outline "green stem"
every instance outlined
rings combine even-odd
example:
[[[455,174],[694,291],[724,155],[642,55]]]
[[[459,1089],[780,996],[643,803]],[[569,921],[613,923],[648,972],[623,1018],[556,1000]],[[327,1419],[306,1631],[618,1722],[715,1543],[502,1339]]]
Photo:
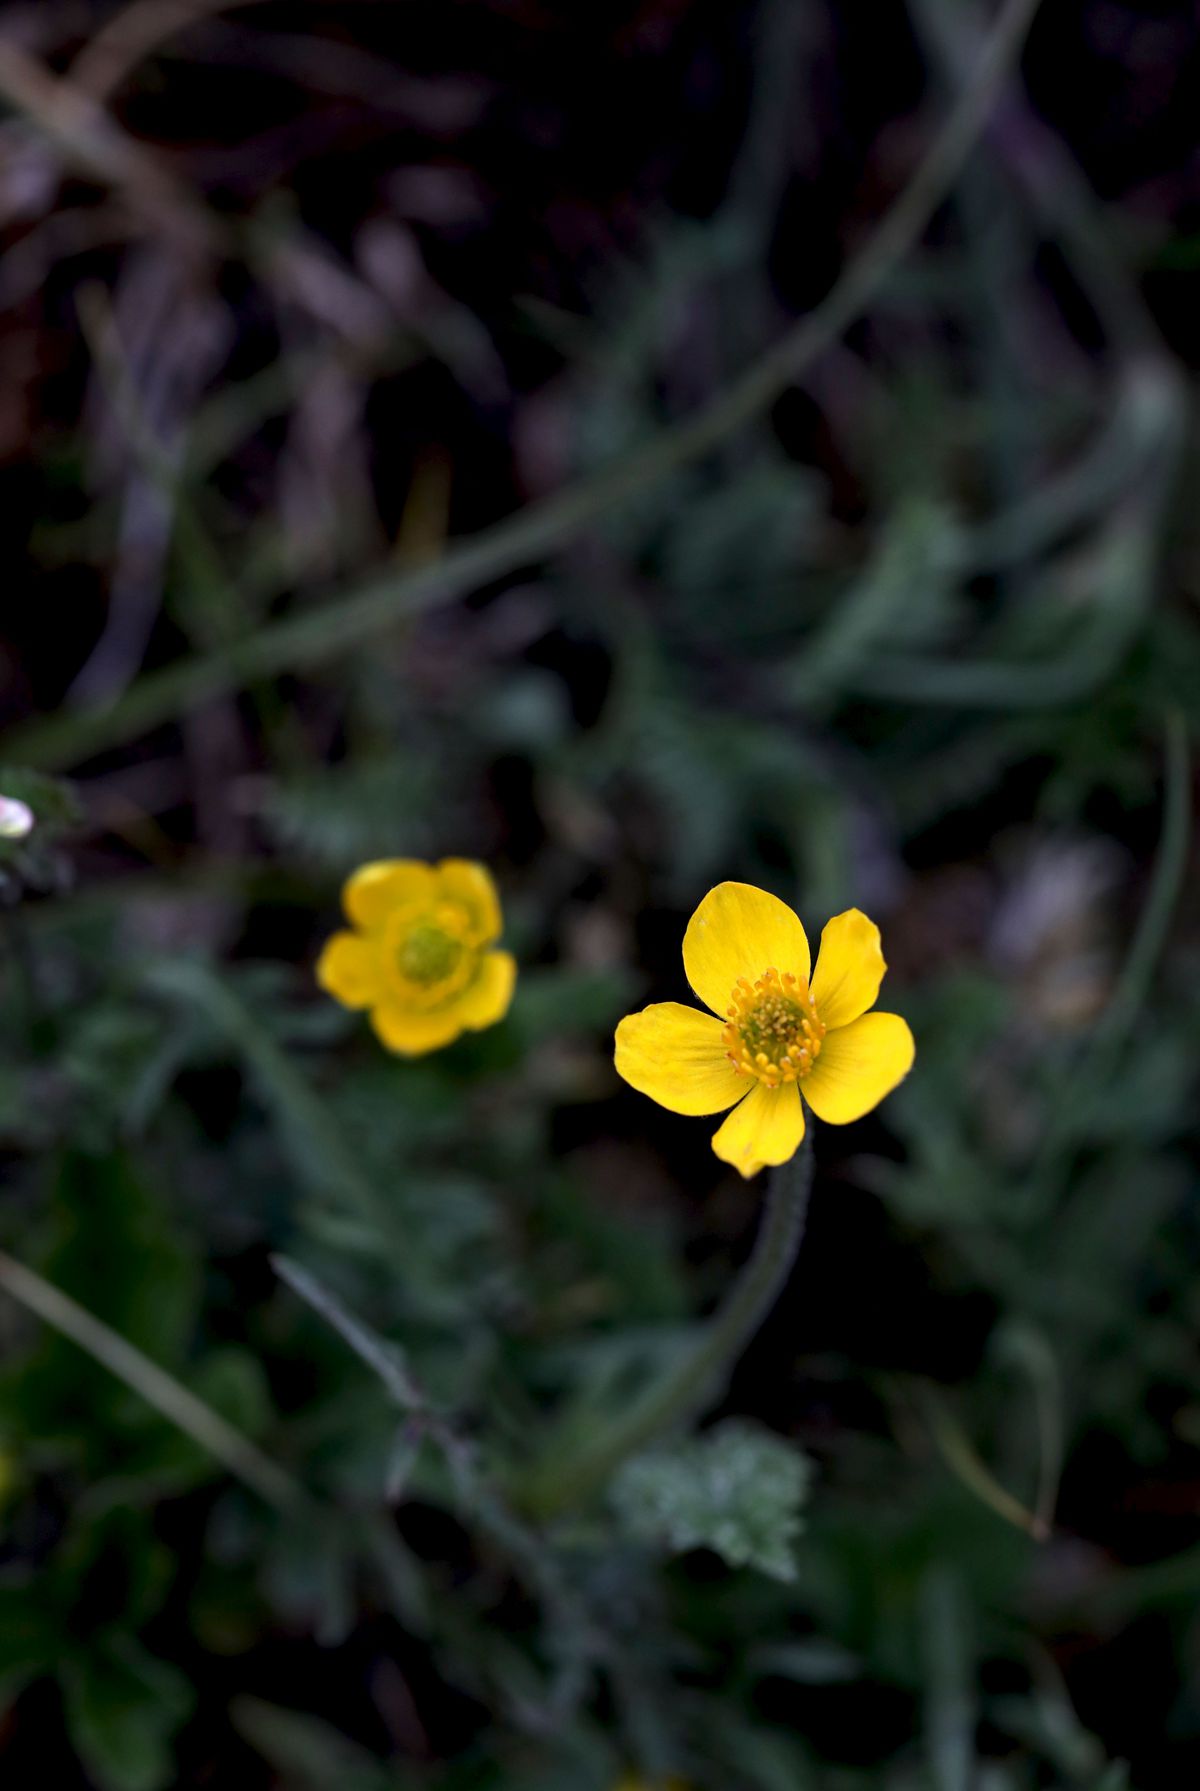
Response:
[[[1094,1028],[1086,1054],[1053,1108],[1032,1166],[1029,1186],[1038,1188],[1057,1166],[1061,1174],[1069,1167],[1070,1157],[1095,1123],[1098,1103],[1109,1095],[1124,1048],[1154,976],[1186,876],[1191,832],[1191,767],[1187,723],[1181,711],[1171,709],[1164,718],[1164,801],[1160,842],[1150,889],[1124,966],[1107,1007]]]
[[[258,1446],[123,1337],[46,1279],[0,1250],[0,1289],[86,1352],[269,1503],[281,1509],[294,1509],[308,1503],[303,1489]]]
[[[1164,797],[1161,836],[1149,894],[1141,914],[1127,960],[1108,1005],[1096,1029],[1092,1048],[1098,1057],[1108,1060],[1125,1047],[1130,1029],[1146,997],[1168,933],[1187,871],[1191,818],[1191,775],[1187,722],[1181,710],[1170,709],[1164,717]]]
[[[576,1456],[534,1478],[525,1502],[542,1518],[581,1502],[605,1483],[620,1465],[666,1430],[687,1419],[711,1399],[774,1306],[790,1274],[803,1237],[813,1170],[811,1118],[800,1151],[791,1162],[773,1170],[768,1184],[766,1208],[754,1249],[739,1277],[691,1350]]]

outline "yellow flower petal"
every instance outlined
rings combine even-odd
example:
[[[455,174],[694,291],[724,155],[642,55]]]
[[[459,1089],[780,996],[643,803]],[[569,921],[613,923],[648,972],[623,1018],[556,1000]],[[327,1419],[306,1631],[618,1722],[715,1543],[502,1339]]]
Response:
[[[315,968],[316,979],[320,987],[345,1006],[352,1009],[366,1008],[378,999],[382,986],[382,970],[375,947],[354,933],[343,931],[331,936],[322,949]]]
[[[502,928],[501,909],[493,878],[483,865],[463,859],[443,859],[436,868],[439,897],[463,909],[470,918],[469,943],[479,946],[488,944],[500,936]]]
[[[753,982],[768,968],[792,973],[807,982],[810,966],[810,951],[804,928],[792,909],[773,895],[744,883],[724,882],[709,892],[698,906],[687,927],[683,946],[684,966],[690,985],[704,1003],[719,1015],[725,1016],[734,984],[741,975]]]
[[[712,1146],[719,1158],[735,1167],[743,1177],[751,1177],[765,1166],[786,1162],[794,1155],[804,1136],[805,1120],[796,1084],[785,1084],[770,1090],[762,1083],[758,1083],[726,1119],[713,1137]]]
[[[823,929],[817,962],[810,989],[821,1020],[828,1029],[844,1027],[866,1012],[876,1001],[886,967],[881,948],[879,928],[858,909],[852,909],[832,918]]]
[[[508,1011],[514,991],[517,967],[515,958],[507,952],[493,951],[484,955],[477,977],[453,1006],[464,1028],[476,1031],[500,1021]]]
[[[848,1124],[870,1111],[894,1089],[910,1069],[916,1052],[912,1034],[905,1020],[890,1013],[869,1013],[826,1035],[820,1055],[802,1085],[805,1098],[819,1118],[831,1124]]]
[[[408,859],[395,859],[365,864],[353,873],[343,888],[343,906],[348,918],[366,932],[380,927],[392,911],[402,904],[430,903],[436,899],[436,879],[433,867],[420,861]]]
[[[417,1056],[440,1048],[452,1042],[465,1028],[458,1006],[425,1013],[415,1012],[385,1000],[372,1009],[370,1017],[371,1024],[379,1039],[389,1050],[405,1056]]]
[[[616,1030],[615,1062],[618,1073],[633,1087],[675,1113],[693,1115],[709,1114],[726,1110],[746,1092],[746,1081],[727,1058],[721,1023],[698,1010],[673,1002],[654,1004],[621,1020]]]

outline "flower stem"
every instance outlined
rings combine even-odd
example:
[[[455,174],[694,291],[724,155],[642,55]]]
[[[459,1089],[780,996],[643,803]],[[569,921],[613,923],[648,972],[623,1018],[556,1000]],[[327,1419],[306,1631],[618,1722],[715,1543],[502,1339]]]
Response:
[[[664,1431],[690,1418],[723,1388],[729,1371],[776,1303],[794,1264],[804,1232],[813,1170],[812,1119],[797,1157],[771,1172],[762,1224],[751,1255],[741,1274],[690,1350],[619,1417],[576,1455],[534,1477],[522,1501],[540,1517],[550,1517],[580,1502],[599,1489],[624,1462]]]

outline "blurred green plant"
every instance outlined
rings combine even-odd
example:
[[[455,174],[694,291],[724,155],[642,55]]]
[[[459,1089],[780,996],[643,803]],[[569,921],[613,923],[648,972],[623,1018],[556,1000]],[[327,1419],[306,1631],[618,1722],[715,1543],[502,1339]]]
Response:
[[[724,1791],[1093,1791],[1189,1780],[1200,1724],[1189,1668],[1196,1642],[1196,988],[1190,752],[1200,675],[1189,531],[1190,391],[1145,311],[1135,262],[1165,269],[1173,253],[1102,213],[1006,78],[1031,9],[1008,7],[983,57],[970,7],[911,9],[930,69],[959,97],[912,184],[818,309],[742,378],[728,374],[774,325],[759,131],[727,207],[711,223],[655,221],[587,323],[541,303],[521,306],[525,347],[567,364],[532,435],[557,441],[573,483],[419,563],[447,522],[417,475],[399,528],[340,504],[327,540],[274,481],[323,379],[350,413],[408,368],[458,378],[450,313],[350,340],[341,311],[380,294],[285,209],[218,230],[222,293],[244,323],[270,292],[273,361],[241,378],[220,371],[170,435],[147,400],[143,306],[108,302],[89,259],[79,292],[94,414],[37,439],[47,514],[30,540],[39,568],[126,568],[148,491],[161,526],[145,670],[14,733],[0,791],[33,819],[0,837],[3,1210],[0,1326],[0,1746],[35,1747],[41,1776],[136,1791],[254,1772],[317,1791],[611,1791],[626,1773]],[[695,1314],[730,1285],[757,1215],[672,1121],[635,1116],[610,1074],[610,1029],[636,999],[678,994],[664,940],[707,883],[732,874],[793,894],[809,920],[861,899],[885,913],[921,1063],[878,1125],[822,1152],[822,1208],[784,1310],[710,1403],[710,1427],[603,1457],[544,1522],[512,1495],[626,1424],[696,1342]],[[424,1064],[391,1063],[312,995],[308,964],[350,867],[387,850],[433,854],[465,847],[503,859],[524,975],[505,1023]],[[123,194],[144,272],[161,252],[129,131],[88,114],[59,153]],[[16,48],[0,70],[33,152],[65,99]],[[449,481],[464,516],[495,515],[470,453]],[[206,274],[189,258],[165,332],[179,341]],[[313,330],[287,266],[339,301]],[[24,765],[78,767],[85,797]],[[948,193],[929,247],[907,256]]]

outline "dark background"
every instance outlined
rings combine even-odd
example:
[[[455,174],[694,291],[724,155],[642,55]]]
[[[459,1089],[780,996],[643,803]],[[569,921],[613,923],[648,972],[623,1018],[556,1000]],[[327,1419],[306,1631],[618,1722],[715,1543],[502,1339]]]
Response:
[[[607,1791],[629,1767],[724,1791],[971,1791],[1184,1787],[1200,1768],[1200,1381],[1196,1198],[1197,932],[1187,736],[1200,686],[1193,382],[1200,258],[1196,8],[1043,0],[1019,66],[918,245],[800,379],[705,452],[540,544],[456,571],[452,544],[638,453],[730,385],[843,277],[915,170],[975,63],[987,10],[953,0],[553,6],[516,0],[94,6],[46,0],[0,12],[0,308],[0,792],[28,799],[39,826],[5,851],[0,1241],[214,1405],[320,1499],[325,1516],[272,1510],[100,1368],[4,1298],[0,1311],[0,1759],[6,1784]],[[432,1444],[388,1500],[396,1416],[368,1371],[275,1275],[271,1251],[301,1259],[409,1358],[500,1483],[561,1417],[579,1433],[654,1362],[658,1339],[716,1298],[751,1244],[761,1197],[712,1157],[707,1123],[671,1118],[616,1081],[610,1030],[628,1007],[685,996],[678,942],[699,896],[725,876],[757,882],[793,902],[811,931],[853,902],[882,924],[892,1005],[914,1024],[918,1066],[900,1094],[848,1132],[821,1131],[810,1233],[787,1296],[738,1368],[723,1405],[803,1447],[815,1466],[794,1580],[784,1585],[700,1550],[653,1558],[605,1512],[518,1541],[457,1494]],[[523,973],[510,1019],[422,1064],[397,1063],[311,984],[344,875],[365,859],[451,853],[492,866]],[[449,546],[449,582],[420,582]]]

